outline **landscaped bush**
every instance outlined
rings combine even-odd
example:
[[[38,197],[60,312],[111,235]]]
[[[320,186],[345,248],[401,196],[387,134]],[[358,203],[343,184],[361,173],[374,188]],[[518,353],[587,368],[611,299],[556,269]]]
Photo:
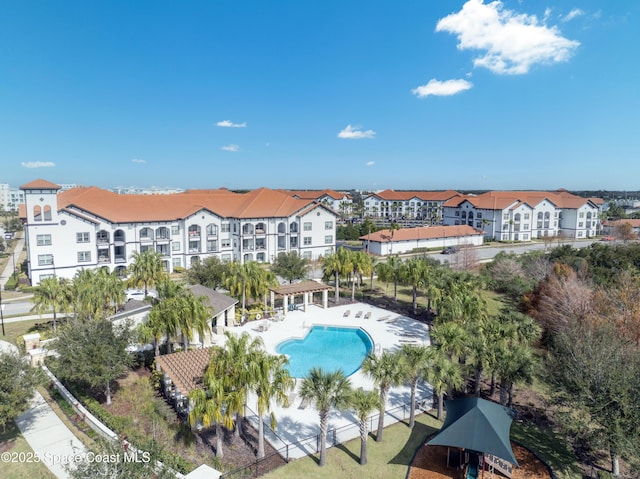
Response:
[[[10,291],[12,291],[16,289],[18,285],[18,277],[14,275],[10,276],[10,277],[5,284],[5,290]]]

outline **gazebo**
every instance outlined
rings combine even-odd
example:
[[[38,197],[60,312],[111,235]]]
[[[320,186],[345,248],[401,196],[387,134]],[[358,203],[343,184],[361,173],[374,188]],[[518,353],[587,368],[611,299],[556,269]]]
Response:
[[[426,444],[456,447],[482,456],[484,460],[506,475],[510,476],[511,465],[519,465],[511,447],[509,433],[514,414],[514,411],[496,403],[479,398],[474,397],[446,401],[447,413],[445,421],[439,433]]]
[[[308,304],[313,302],[314,293],[322,293],[322,306],[325,310],[328,306],[328,292],[332,287],[323,283],[309,280],[298,283],[282,285],[276,288],[269,288],[271,307],[275,309],[275,300],[277,295],[282,298],[283,308],[283,314],[286,315],[287,311],[296,308],[295,301],[296,296],[302,296],[302,307],[305,312]]]

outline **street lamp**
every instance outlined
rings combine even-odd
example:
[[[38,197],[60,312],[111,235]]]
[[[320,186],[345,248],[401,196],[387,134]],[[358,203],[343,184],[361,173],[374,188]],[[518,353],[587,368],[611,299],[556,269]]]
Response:
[[[2,287],[0,284],[0,320],[2,331],[2,335],[5,336],[4,318],[3,315],[4,306],[2,303],[2,295],[1,290],[2,292]]]
[[[13,268],[13,272],[14,280],[16,280],[17,272],[15,262],[15,251],[13,251],[12,254]]]

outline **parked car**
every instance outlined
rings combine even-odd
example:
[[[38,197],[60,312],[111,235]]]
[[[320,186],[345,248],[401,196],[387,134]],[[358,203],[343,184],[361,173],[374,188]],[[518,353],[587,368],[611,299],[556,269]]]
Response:
[[[449,246],[451,247],[447,247],[442,250],[441,254],[454,254],[458,252],[458,248],[454,246]]]

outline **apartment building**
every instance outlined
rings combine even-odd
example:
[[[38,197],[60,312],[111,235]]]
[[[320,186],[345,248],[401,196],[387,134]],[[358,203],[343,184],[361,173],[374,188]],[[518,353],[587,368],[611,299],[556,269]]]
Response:
[[[82,187],[61,191],[60,186],[45,180],[37,180],[21,186],[25,196],[23,215],[28,259],[28,273],[33,285],[47,277],[56,276],[71,278],[82,268],[101,267],[124,274],[134,251],[142,252],[150,249],[161,253],[165,269],[170,272],[177,267],[187,267],[212,255],[224,260],[271,262],[279,253],[294,251],[312,261],[335,251],[336,213],[321,203],[294,198],[284,193],[264,188],[241,194],[224,189],[210,190],[191,190],[176,194],[154,195],[119,194],[96,187]]]
[[[24,204],[25,201],[24,192],[19,189],[11,188],[9,184],[0,183],[0,210],[9,211],[19,211],[19,204]]]
[[[306,200],[314,201],[325,204],[335,212],[343,215],[351,212],[353,204],[351,196],[348,194],[335,191],[335,190],[326,189],[324,190],[281,190],[295,198]]]
[[[600,214],[604,202],[597,198],[585,198],[574,195],[565,190],[551,191],[492,191],[479,195],[460,195],[450,199],[443,205],[443,221],[445,225],[468,225],[485,231],[485,237],[503,241],[526,241],[539,238],[561,236],[568,238],[590,238],[600,233]]]
[[[396,191],[388,189],[383,191],[369,194],[364,196],[364,214],[373,218],[402,219],[413,219],[426,221],[432,224],[442,224],[443,212],[443,205],[448,200],[460,194],[452,190],[434,192],[424,191]]]

